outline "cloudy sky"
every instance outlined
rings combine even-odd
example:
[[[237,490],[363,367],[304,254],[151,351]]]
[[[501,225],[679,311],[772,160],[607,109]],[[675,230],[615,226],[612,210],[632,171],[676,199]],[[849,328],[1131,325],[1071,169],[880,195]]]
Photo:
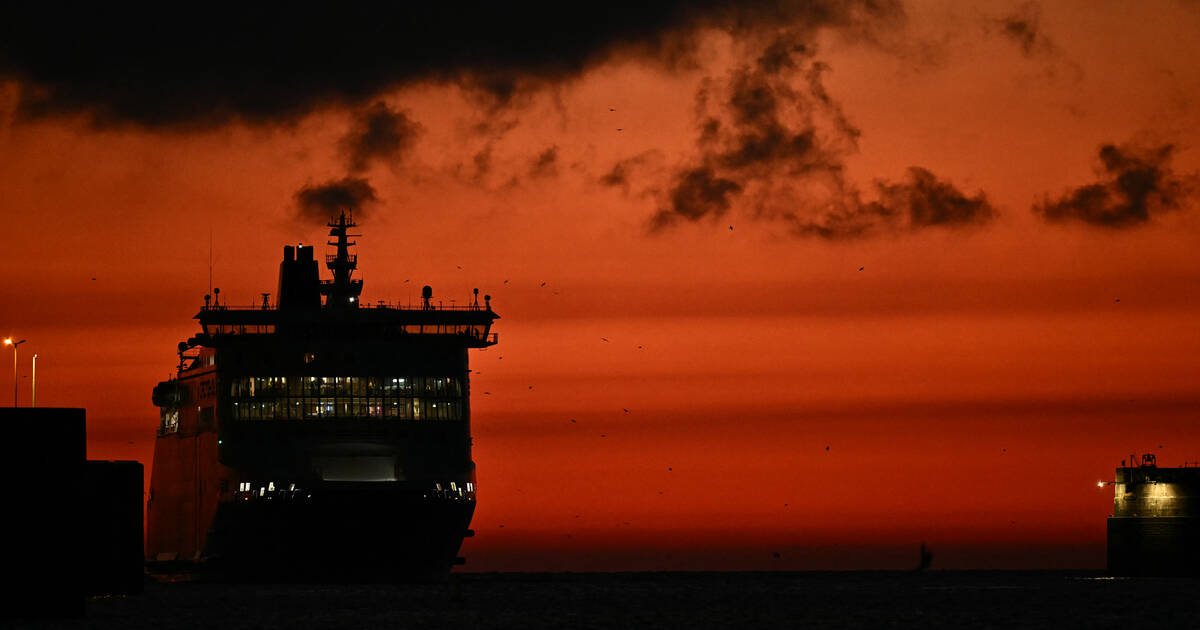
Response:
[[[4,217],[0,333],[22,337],[21,396],[27,401],[28,357],[38,352],[38,403],[88,408],[90,458],[151,460],[157,416],[149,390],[173,371],[175,343],[189,336],[211,276],[230,304],[250,304],[274,289],[282,245],[323,241],[328,210],[356,205],[365,300],[407,304],[428,283],[443,303],[468,301],[473,287],[493,296],[501,344],[473,354],[472,409],[481,499],[465,554],[474,569],[905,568],[925,540],[943,568],[1100,566],[1112,492],[1095,487],[1130,453],[1154,452],[1165,465],[1200,460],[1200,253],[1200,67],[1195,64],[1200,5],[1194,2],[775,1],[766,2],[605,3],[592,10],[554,6],[299,10],[289,6],[215,9],[187,21],[142,14],[17,15],[0,26],[0,211]],[[0,369],[0,392],[13,377]]]

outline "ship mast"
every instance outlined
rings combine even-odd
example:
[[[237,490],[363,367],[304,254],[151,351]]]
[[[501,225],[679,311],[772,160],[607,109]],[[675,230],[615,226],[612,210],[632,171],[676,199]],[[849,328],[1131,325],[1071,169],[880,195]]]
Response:
[[[330,228],[329,236],[337,239],[326,243],[336,247],[336,254],[326,256],[327,267],[333,272],[333,280],[324,282],[322,286],[322,294],[326,296],[325,306],[339,308],[357,308],[362,288],[362,279],[350,279],[357,266],[357,254],[349,254],[349,247],[356,245],[355,241],[348,240],[362,235],[349,234],[349,229],[356,226],[352,219],[342,210],[336,220],[332,220],[327,224]]]

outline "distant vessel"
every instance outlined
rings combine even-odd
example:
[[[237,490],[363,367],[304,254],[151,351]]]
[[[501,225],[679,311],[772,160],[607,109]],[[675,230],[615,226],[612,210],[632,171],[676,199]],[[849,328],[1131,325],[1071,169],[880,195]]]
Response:
[[[146,556],[150,562],[192,562],[237,574],[327,579],[422,579],[443,576],[464,560],[457,555],[475,509],[476,481],[471,452],[468,350],[497,344],[489,295],[480,306],[478,289],[469,305],[447,307],[433,301],[431,287],[424,287],[420,306],[404,308],[361,302],[362,280],[351,278],[357,267],[352,219],[343,213],[328,224],[336,252],[325,257],[333,279],[321,282],[312,246],[285,246],[275,305],[265,293],[261,305],[239,309],[221,304],[217,288],[196,316],[202,331],[179,345],[178,374],[154,387],[153,403],[161,409],[147,508]]]
[[[1109,572],[1118,575],[1200,575],[1200,467],[1159,468],[1154,454],[1145,454],[1137,465],[1133,455],[1117,469],[1114,482],[1100,482],[1100,486],[1113,485],[1115,490],[1114,507],[1107,525],[1107,564]]]

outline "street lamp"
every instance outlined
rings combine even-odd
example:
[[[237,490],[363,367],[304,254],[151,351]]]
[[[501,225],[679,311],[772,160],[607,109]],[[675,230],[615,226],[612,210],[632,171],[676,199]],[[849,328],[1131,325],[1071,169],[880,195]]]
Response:
[[[14,401],[13,408],[17,407],[18,393],[18,377],[17,348],[20,344],[25,343],[26,340],[15,341],[11,337],[4,339],[4,344],[12,346],[14,354]]]

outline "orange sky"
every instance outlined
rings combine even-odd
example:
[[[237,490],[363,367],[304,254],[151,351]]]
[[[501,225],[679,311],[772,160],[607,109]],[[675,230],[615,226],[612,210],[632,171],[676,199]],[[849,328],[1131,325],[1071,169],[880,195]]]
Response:
[[[408,302],[425,283],[443,300],[467,300],[473,286],[493,295],[500,345],[473,354],[472,420],[480,490],[474,537],[463,547],[471,569],[905,568],[925,540],[942,568],[1101,566],[1111,492],[1094,487],[1129,453],[1155,452],[1164,465],[1200,460],[1200,253],[1200,210],[1190,188],[1180,208],[1121,229],[1043,221],[1030,206],[1096,180],[1100,145],[1175,146],[1170,168],[1186,184],[1200,171],[1200,68],[1194,63],[1200,11],[1194,3],[907,3],[905,23],[874,42],[822,30],[815,59],[828,65],[822,84],[861,135],[843,163],[846,177],[870,197],[874,180],[900,181],[909,166],[923,166],[971,196],[981,189],[998,213],[988,222],[831,240],[792,234],[786,221],[756,212],[749,187],[773,195],[782,175],[753,180],[724,216],[648,229],[677,171],[699,159],[696,93],[706,79],[716,91],[754,48],[718,30],[702,32],[694,64],[670,68],[646,58],[618,56],[492,109],[452,83],[413,82],[377,96],[422,127],[411,150],[400,159],[375,161],[366,173],[382,202],[361,214],[363,299]],[[232,304],[249,304],[274,287],[283,244],[324,241],[322,225],[296,215],[293,195],[300,186],[346,175],[339,144],[354,114],[336,105],[281,125],[230,124],[197,130],[92,127],[81,117],[26,118],[17,113],[21,82],[0,82],[0,212],[5,219],[0,332],[30,340],[21,347],[22,404],[28,401],[29,357],[38,352],[38,403],[88,408],[90,458],[151,460],[157,416],[149,390],[175,367],[174,344],[190,335],[208,283],[209,232],[213,241],[213,281]],[[1001,18],[1026,11],[1038,17],[1030,49],[1001,31]],[[619,160],[638,159],[626,187],[600,183]],[[532,170],[538,156],[553,146],[557,156],[548,170]],[[490,148],[490,170],[480,173],[476,157]],[[12,374],[0,368],[0,392],[11,391]]]

